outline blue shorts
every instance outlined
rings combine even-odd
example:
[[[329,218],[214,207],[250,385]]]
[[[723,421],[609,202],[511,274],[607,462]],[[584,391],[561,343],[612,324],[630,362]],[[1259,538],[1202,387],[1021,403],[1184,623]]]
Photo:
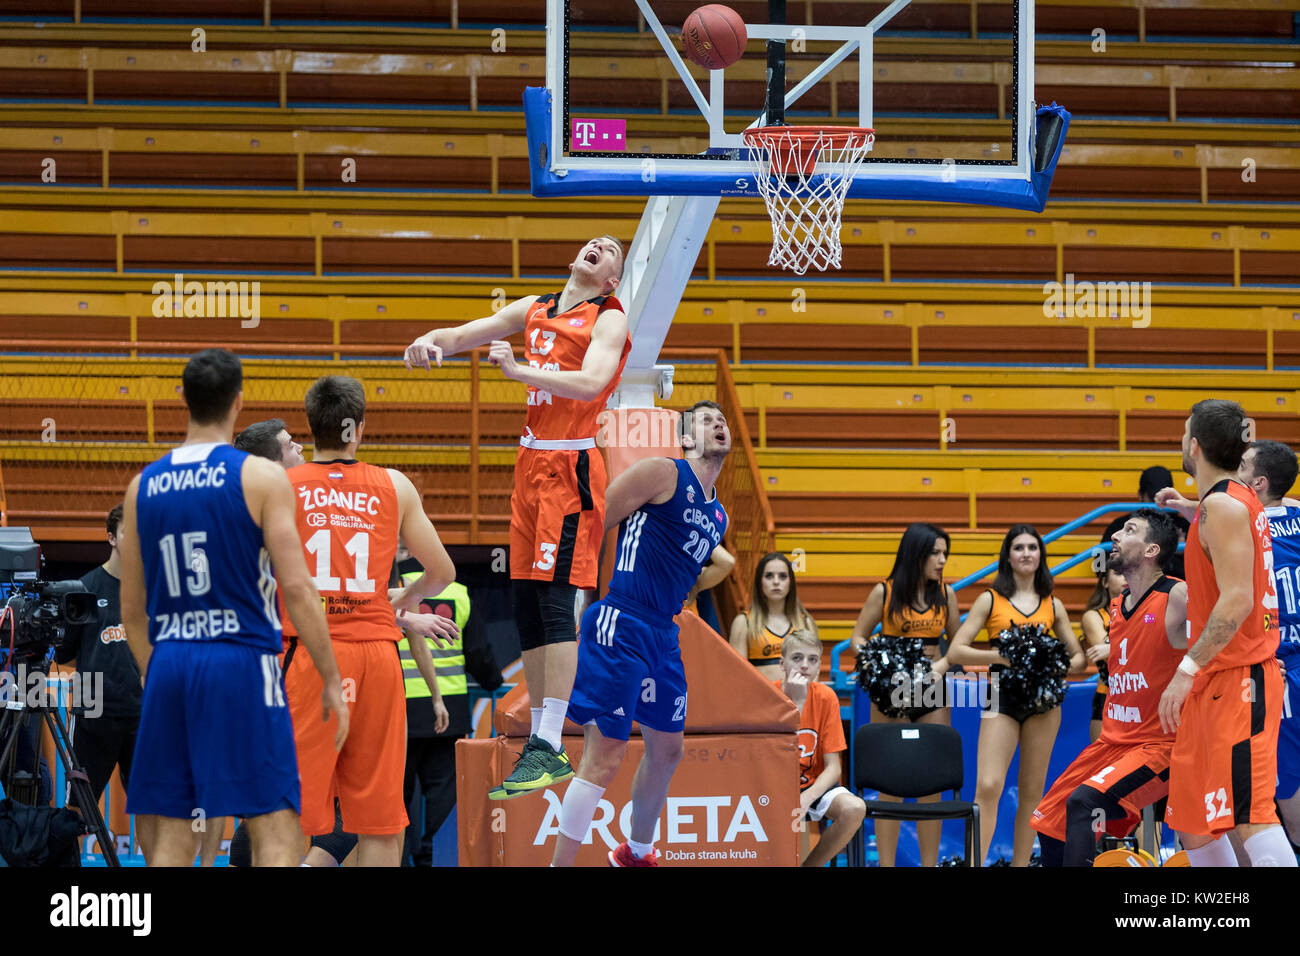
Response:
[[[148,668],[141,716],[127,798],[127,812],[188,819],[235,815],[253,817],[287,808],[300,810],[300,789],[293,731],[276,654],[229,641],[167,641],[155,645]]]
[[[1295,795],[1300,786],[1300,654],[1290,654],[1280,658],[1285,666],[1282,718],[1279,731],[1277,762],[1278,782],[1275,797],[1281,801]]]
[[[687,687],[678,641],[678,628],[667,615],[635,609],[625,600],[616,605],[607,598],[588,607],[581,621],[576,677],[567,712],[570,719],[579,724],[594,723],[605,738],[628,740],[633,720],[653,730],[669,733],[683,733],[687,706]]]

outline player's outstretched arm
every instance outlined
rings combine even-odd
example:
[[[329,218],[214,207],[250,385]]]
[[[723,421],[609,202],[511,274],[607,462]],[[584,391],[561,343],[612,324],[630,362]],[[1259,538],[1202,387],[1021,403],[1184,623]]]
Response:
[[[458,326],[433,330],[418,337],[406,349],[404,358],[406,367],[430,369],[431,363],[440,366],[443,358],[479,347],[495,340],[503,339],[524,329],[529,309],[538,296],[527,296],[507,304],[493,315],[473,320]]]
[[[948,652],[947,657],[950,663],[965,666],[976,666],[1009,663],[995,650],[980,650],[972,646],[973,639],[985,625],[992,608],[992,592],[984,591],[976,598],[966,619],[953,637]]]
[[[455,581],[456,569],[434,527],[423,510],[419,493],[407,476],[394,469],[388,469],[398,499],[400,515],[400,535],[410,553],[424,569],[424,575],[409,584],[392,603],[396,611],[413,610],[422,598],[438,594]]]
[[[148,618],[144,568],[137,527],[136,504],[140,478],[137,474],[128,485],[123,504],[123,516],[119,526],[126,534],[119,534],[120,590],[120,607],[123,626],[128,645],[136,660],[141,676],[145,678],[151,651],[148,634]]]
[[[507,341],[494,341],[490,343],[489,362],[501,368],[506,377],[566,399],[589,401],[601,395],[617,371],[627,337],[627,317],[620,309],[608,308],[601,312],[594,327],[581,369],[576,371],[543,370],[515,360],[513,349]]]
[[[330,641],[325,613],[316,586],[308,571],[294,516],[295,501],[292,488],[281,466],[255,456],[245,459],[241,475],[250,510],[261,526],[264,544],[270,556],[287,612],[324,685],[322,697],[322,720],[328,720],[331,711],[339,717],[335,738],[336,750],[341,748],[348,732],[349,718],[347,707],[343,700],[341,679]]]
[[[654,457],[638,461],[623,472],[608,486],[606,496],[605,531],[615,527],[631,514],[647,503],[661,504],[671,499],[677,487],[677,467],[670,458]]]

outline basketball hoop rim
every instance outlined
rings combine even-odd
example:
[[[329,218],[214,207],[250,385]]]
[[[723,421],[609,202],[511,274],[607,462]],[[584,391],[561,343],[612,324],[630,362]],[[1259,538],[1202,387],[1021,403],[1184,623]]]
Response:
[[[874,144],[874,128],[843,126],[804,126],[774,125],[747,129],[742,132],[742,139],[746,146],[763,155],[763,165],[768,166],[772,175],[810,175],[818,163],[822,150],[855,151]]]
[[[847,146],[857,146],[869,141],[874,141],[874,128],[839,126],[799,126],[777,125],[776,126],[752,127],[744,130],[741,135],[748,146],[767,147],[777,142],[777,136],[785,137],[790,140],[802,142],[829,138],[828,148],[841,148]]]

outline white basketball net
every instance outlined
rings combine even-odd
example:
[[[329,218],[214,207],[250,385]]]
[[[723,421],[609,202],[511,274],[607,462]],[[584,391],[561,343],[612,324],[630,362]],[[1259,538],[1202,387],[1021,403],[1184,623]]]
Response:
[[[768,209],[773,229],[773,242],[769,263],[802,275],[811,267],[821,271],[841,266],[842,251],[840,239],[842,210],[850,183],[874,141],[874,131],[867,129],[788,127],[751,128],[743,132],[744,142],[750,147],[757,185]]]

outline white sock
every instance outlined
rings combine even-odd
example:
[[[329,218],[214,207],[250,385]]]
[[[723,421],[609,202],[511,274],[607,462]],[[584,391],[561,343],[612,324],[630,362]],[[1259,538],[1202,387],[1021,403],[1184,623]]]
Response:
[[[563,800],[558,819],[558,830],[561,835],[581,843],[586,837],[598,803],[605,790],[581,778],[575,777],[569,784]]]
[[[653,851],[654,846],[653,842],[643,844],[632,840],[628,840],[628,846],[633,855],[639,858],[648,858]]]
[[[1281,825],[1257,833],[1245,840],[1243,846],[1250,859],[1252,867],[1296,867],[1297,863],[1295,854]]]
[[[568,701],[548,697],[543,699],[543,707],[536,734],[558,752],[562,746],[562,739],[563,724],[567,711]]]
[[[530,735],[537,735],[539,728],[543,712],[543,707],[531,707],[530,712],[531,722]]]
[[[1186,849],[1190,865],[1195,868],[1216,867],[1238,867],[1236,856],[1228,839],[1222,835],[1209,843],[1196,849]]]

